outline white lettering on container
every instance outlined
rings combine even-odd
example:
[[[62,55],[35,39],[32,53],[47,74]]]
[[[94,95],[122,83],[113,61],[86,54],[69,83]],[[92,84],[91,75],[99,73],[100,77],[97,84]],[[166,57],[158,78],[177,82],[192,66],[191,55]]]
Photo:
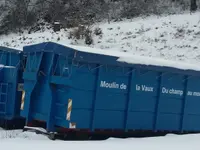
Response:
[[[187,96],[193,96],[200,97],[200,92],[196,92],[188,91],[187,94]]]
[[[119,89],[126,90],[127,89],[127,85],[123,83],[121,84],[115,83],[117,82],[112,82],[110,83],[105,81],[101,81],[100,83],[100,87],[105,88],[115,89]]]
[[[149,92],[153,92],[154,91],[154,87],[149,86],[145,85],[140,85],[136,84],[136,91],[140,91]]]
[[[184,90],[179,90],[172,88],[169,89],[165,87],[162,87],[162,90],[161,90],[163,94],[177,95],[182,96],[184,92],[182,91]]]
[[[116,82],[112,82],[100,81],[100,87],[104,88],[117,89],[125,90],[127,89],[127,85],[123,83],[120,84]],[[185,91],[173,88],[169,88],[163,87],[161,89],[161,93],[165,94],[176,95],[183,96],[184,92]],[[144,85],[146,84],[141,85],[137,84],[135,85],[135,89],[136,91],[149,92],[154,92],[155,87]],[[200,92],[192,91],[186,91],[187,96],[191,96],[200,97]]]

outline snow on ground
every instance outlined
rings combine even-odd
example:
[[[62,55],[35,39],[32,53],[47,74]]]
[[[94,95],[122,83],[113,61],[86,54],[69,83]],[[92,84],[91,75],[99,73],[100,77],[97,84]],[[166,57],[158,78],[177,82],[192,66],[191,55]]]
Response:
[[[0,147],[1,149],[12,150],[36,150],[34,149],[41,150],[47,149],[50,150],[64,149],[83,150],[123,150],[121,149],[130,150],[134,150],[132,149],[141,150],[180,150],[199,150],[200,144],[199,142],[200,138],[200,134],[196,134],[180,135],[169,134],[166,136],[159,137],[139,138],[131,138],[123,139],[111,138],[107,140],[99,141],[63,141],[59,140],[53,141],[49,140],[46,136],[42,135],[39,135],[33,132],[22,132],[22,130],[16,130],[6,131],[2,129],[0,129]]]
[[[37,134],[34,132],[22,132],[22,130],[0,130],[0,144],[1,142],[2,141],[16,139],[31,140],[47,140],[49,139],[45,136]],[[1,147],[1,143],[0,145]]]
[[[22,133],[21,131],[3,131],[4,132],[8,132],[8,133],[13,136],[4,136],[4,138],[0,138],[0,144],[1,149],[12,150],[36,150],[34,149],[41,150],[47,149],[50,150],[66,149],[81,150],[123,150],[121,149],[128,150],[168,150],[199,150],[200,145],[199,140],[200,140],[200,136],[199,134],[189,135],[184,135],[180,136],[176,135],[168,135],[163,137],[143,138],[137,138],[121,139],[111,138],[107,140],[103,141],[62,141],[58,140],[54,141],[50,141],[47,137],[40,135],[34,134],[36,133],[26,132]],[[2,136],[2,132],[1,130],[0,133],[0,137]]]
[[[95,43],[95,47],[104,48],[111,48],[117,51],[123,51],[138,55],[154,57],[163,58],[169,60],[173,60],[178,61],[176,60],[185,61],[191,63],[199,63],[200,57],[199,45],[200,41],[200,13],[196,13],[194,14],[175,15],[164,17],[150,17],[146,19],[138,19],[132,20],[132,22],[128,21],[120,23],[104,24],[100,25],[101,28],[103,28],[103,32],[106,36],[101,40],[103,41],[99,43]]]

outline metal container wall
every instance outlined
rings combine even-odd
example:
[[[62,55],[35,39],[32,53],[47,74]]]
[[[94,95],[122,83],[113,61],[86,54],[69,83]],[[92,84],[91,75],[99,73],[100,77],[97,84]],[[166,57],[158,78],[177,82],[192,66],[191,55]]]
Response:
[[[130,130],[171,131],[181,132],[184,131],[200,131],[200,72],[189,70],[180,70],[175,68],[137,65],[122,63],[117,61],[118,57],[114,57],[83,52],[66,47],[53,43],[41,43],[41,44],[24,47],[24,52],[27,56],[27,60],[26,69],[23,75],[24,81],[25,98],[21,115],[26,118],[28,124],[33,120],[38,120],[46,122],[48,131],[55,131],[56,127],[62,127],[72,129],[86,129],[92,131],[99,130],[121,130],[126,131]]]
[[[0,47],[0,120],[12,120],[20,117],[20,111],[21,97],[23,88],[22,73],[22,66],[21,62],[22,58],[22,54],[21,51],[9,48],[4,47]]]

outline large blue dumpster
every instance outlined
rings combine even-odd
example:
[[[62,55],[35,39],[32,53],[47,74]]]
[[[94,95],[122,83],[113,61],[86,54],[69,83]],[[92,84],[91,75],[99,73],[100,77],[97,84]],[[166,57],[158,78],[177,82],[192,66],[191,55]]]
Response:
[[[200,131],[200,72],[193,70],[182,70],[177,68],[156,66],[151,65],[131,64],[118,61],[118,57],[85,52],[72,48],[49,42],[24,47],[24,52],[27,56],[26,68],[23,75],[25,96],[23,108],[21,115],[26,118],[27,124],[35,120],[43,121],[47,123],[47,131],[55,131],[58,127],[62,127],[74,130],[86,129],[92,132],[98,130],[120,130],[127,131],[131,130],[183,132],[184,131],[193,132]]]
[[[11,120],[15,120],[20,117],[20,110],[21,98],[23,89],[22,70],[23,72],[22,62],[23,56],[21,51],[19,50],[11,49],[13,48],[0,47],[0,123],[1,123],[6,120],[8,121]]]

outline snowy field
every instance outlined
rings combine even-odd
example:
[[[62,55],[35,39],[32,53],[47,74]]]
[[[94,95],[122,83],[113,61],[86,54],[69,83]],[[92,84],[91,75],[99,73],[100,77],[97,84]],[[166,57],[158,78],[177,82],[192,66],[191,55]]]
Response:
[[[0,149],[13,150],[62,150],[66,149],[81,150],[199,150],[200,146],[200,135],[196,134],[192,135],[184,135],[180,136],[176,135],[171,135],[171,134],[164,137],[145,138],[137,139],[133,138],[125,139],[119,139],[111,138],[107,140],[103,141],[62,141],[58,140],[54,141],[50,141],[47,137],[40,135],[34,134],[36,133],[26,132],[22,133],[20,130],[14,131],[5,131],[1,130],[0,133]]]

